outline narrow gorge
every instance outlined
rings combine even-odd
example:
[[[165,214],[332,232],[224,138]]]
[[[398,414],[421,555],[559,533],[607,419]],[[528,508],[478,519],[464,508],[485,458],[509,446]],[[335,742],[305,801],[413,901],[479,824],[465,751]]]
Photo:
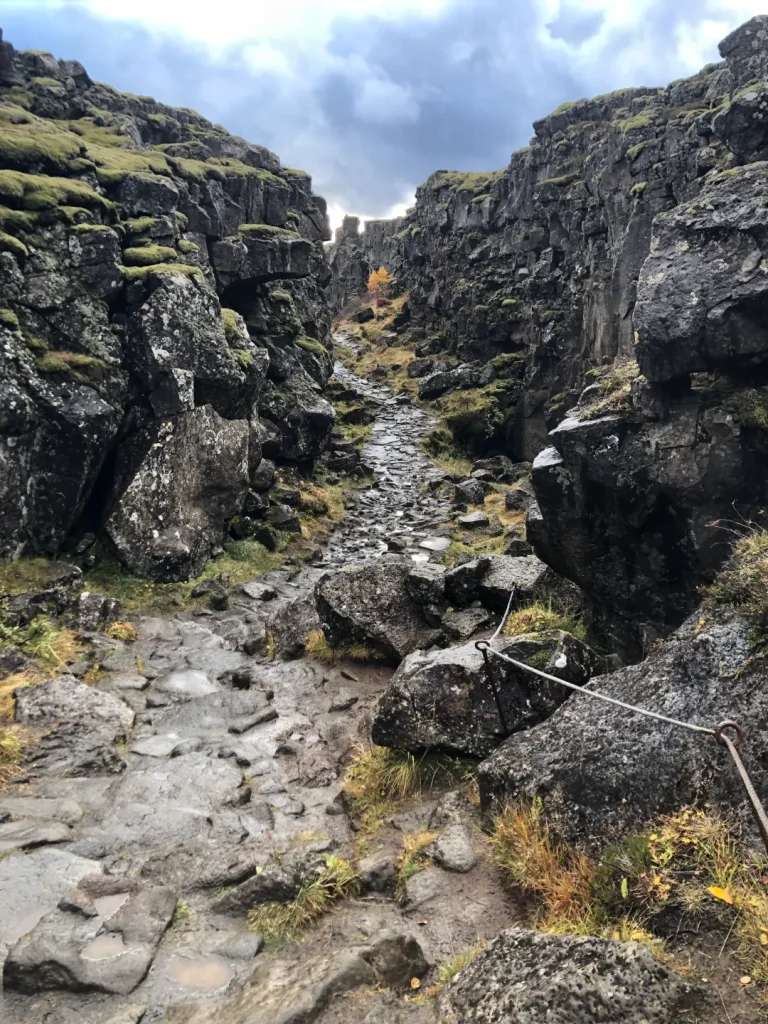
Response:
[[[366,222],[348,215],[332,241],[327,209],[308,175],[197,114],[94,82],[80,63],[0,43],[0,1021],[15,1024],[746,1024],[768,1019],[768,855],[736,765],[714,731],[727,720],[760,801],[768,778],[768,16],[754,17],[720,43],[721,61],[666,87],[629,89],[565,104],[534,124],[533,141],[498,172],[434,171],[403,218]]]

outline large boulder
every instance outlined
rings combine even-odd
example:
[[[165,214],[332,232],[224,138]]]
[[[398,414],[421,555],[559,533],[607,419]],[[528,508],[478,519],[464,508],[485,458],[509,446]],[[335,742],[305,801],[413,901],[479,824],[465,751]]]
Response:
[[[721,383],[709,388],[703,386],[676,397],[664,418],[647,418],[638,410],[586,420],[568,416],[550,434],[551,446],[540,452],[533,465],[533,482],[538,504],[528,510],[527,535],[537,554],[560,574],[585,590],[612,624],[610,631],[627,638],[628,648],[639,650],[645,637],[652,639],[678,625],[696,604],[699,586],[711,578],[728,555],[730,536],[720,523],[733,517],[734,509],[758,507],[768,498],[768,484],[761,468],[768,453],[768,434],[758,426],[760,405],[768,399],[767,390],[755,390],[750,401]]]
[[[544,1020],[564,1024],[675,1024],[688,1017],[687,1012],[706,1009],[703,993],[654,957],[647,948],[636,943],[621,943],[592,937],[558,936],[513,928],[499,934],[475,960],[463,969],[440,997],[438,1017],[443,1024],[541,1024]]]
[[[116,501],[106,524],[106,530],[121,560],[136,573],[160,580],[181,580],[197,574],[224,536],[227,522],[240,510],[248,488],[249,424],[244,420],[224,420],[208,405],[168,420],[153,424],[140,433],[124,451],[124,462],[139,462],[132,476],[126,470],[127,484]]]
[[[665,381],[697,371],[719,369],[745,369],[768,361],[768,330],[763,312],[768,301],[768,281],[763,268],[768,249],[768,163],[754,163],[715,175],[694,200],[655,217],[652,248],[640,274],[634,320],[637,332],[637,357],[641,370],[650,381]]]
[[[459,565],[445,574],[445,589],[448,599],[461,607],[478,599],[486,608],[503,613],[512,598],[512,607],[519,607],[545,597],[562,583],[544,561],[534,555],[520,556],[497,555],[493,556],[482,556]]]
[[[472,643],[431,653],[416,651],[403,661],[378,704],[372,726],[372,738],[377,744],[415,751],[435,749],[476,757],[486,756],[510,734],[534,725],[549,716],[569,695],[568,689],[541,679],[491,655],[487,668],[483,656]],[[589,648],[569,634],[559,631],[544,634],[498,639],[493,642],[494,649],[579,685],[587,682],[593,670],[593,657]],[[501,707],[501,717],[494,693],[494,682]]]
[[[388,660],[396,664],[417,648],[427,645],[435,636],[410,593],[408,583],[412,563],[403,559],[383,558],[373,561],[349,565],[337,572],[327,574],[318,581],[314,592],[322,628],[333,647],[358,644],[369,646]]]
[[[544,723],[511,737],[481,765],[479,776],[482,800],[486,808],[508,801],[542,800],[546,814],[566,838],[588,844],[606,842],[680,806],[704,801],[729,813],[747,814],[742,786],[726,752],[713,737],[661,722],[582,694],[575,694]],[[746,759],[750,770],[763,774],[768,764],[765,747],[759,739],[768,727],[768,675],[764,663],[751,658],[750,626],[739,618],[720,617],[709,623],[697,613],[643,662],[594,679],[590,688],[618,699],[680,720],[712,728],[728,717],[742,724],[747,733]]]

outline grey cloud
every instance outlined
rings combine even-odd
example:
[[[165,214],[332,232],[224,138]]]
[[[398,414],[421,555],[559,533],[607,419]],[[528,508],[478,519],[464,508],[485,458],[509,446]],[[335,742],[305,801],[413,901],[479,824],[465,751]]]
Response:
[[[307,58],[295,87],[274,72],[252,70],[245,48],[258,40],[245,39],[217,63],[204,48],[151,34],[129,23],[99,20],[74,7],[41,18],[12,4],[3,4],[2,21],[8,40],[19,46],[48,49],[58,55],[79,58],[94,76],[130,91],[151,94],[169,103],[194,107],[231,130],[275,150],[286,163],[306,168],[325,197],[357,212],[379,217],[437,168],[488,169],[504,166],[511,152],[529,141],[532,122],[565,100],[635,84],[659,84],[682,73],[675,59],[675,32],[717,12],[717,0],[702,9],[700,2],[685,0],[673,6],[659,0],[648,11],[641,25],[629,34],[602,39],[600,17],[586,15],[570,0],[548,28],[554,45],[542,48],[537,34],[540,23],[536,0],[456,0],[437,17],[391,20],[348,18],[335,21],[327,53]],[[392,111],[377,111],[374,104],[384,101],[393,86]],[[589,65],[575,57],[596,43]],[[639,67],[642,81],[627,81],[628,68]]]

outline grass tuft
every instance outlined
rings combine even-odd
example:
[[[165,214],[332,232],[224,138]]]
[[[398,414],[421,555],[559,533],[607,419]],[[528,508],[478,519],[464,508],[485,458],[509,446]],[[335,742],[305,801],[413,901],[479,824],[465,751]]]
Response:
[[[768,628],[768,530],[754,528],[736,542],[729,561],[709,589],[709,596],[716,603],[730,606],[737,609],[750,620],[762,636]]]
[[[109,638],[126,642],[135,642],[138,638],[138,633],[135,625],[129,622],[119,621],[115,621],[108,626],[105,632]]]
[[[438,832],[426,830],[404,834],[402,841],[402,849],[396,864],[396,890],[401,899],[404,895],[407,881],[424,868],[431,862],[431,857],[427,851],[437,838]]]
[[[350,861],[335,855],[328,855],[325,861],[325,865],[318,875],[304,882],[295,898],[286,902],[269,902],[258,905],[250,911],[248,918],[250,927],[264,935],[265,939],[276,942],[292,939],[332,909],[333,905],[343,899],[357,893],[359,886],[358,876]]]
[[[574,612],[556,610],[551,603],[535,602],[527,606],[511,613],[506,621],[503,631],[504,635],[513,637],[525,634],[539,633],[551,630],[560,630],[570,633],[583,642],[586,638],[586,629],[582,620]]]
[[[576,413],[579,419],[592,419],[597,417],[630,410],[631,384],[641,376],[638,364],[634,359],[615,362],[609,369],[596,371],[599,375],[595,381],[599,386],[599,396],[582,406],[577,406]]]

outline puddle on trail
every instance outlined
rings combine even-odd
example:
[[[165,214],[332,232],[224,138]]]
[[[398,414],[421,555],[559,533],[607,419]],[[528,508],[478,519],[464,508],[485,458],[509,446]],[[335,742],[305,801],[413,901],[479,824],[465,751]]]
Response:
[[[222,960],[213,956],[186,957],[175,956],[170,959],[166,967],[167,976],[181,986],[191,991],[202,993],[211,993],[225,988],[234,976],[233,970]]]

